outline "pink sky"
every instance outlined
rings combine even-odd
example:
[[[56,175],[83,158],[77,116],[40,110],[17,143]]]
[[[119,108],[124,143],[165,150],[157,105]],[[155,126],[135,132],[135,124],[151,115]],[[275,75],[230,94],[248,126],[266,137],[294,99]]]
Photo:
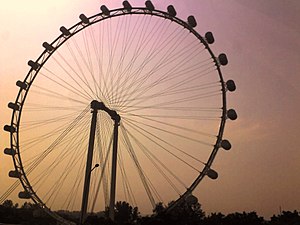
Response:
[[[229,65],[223,69],[224,78],[236,80],[237,92],[228,95],[228,105],[238,110],[239,120],[227,124],[225,131],[225,137],[231,141],[233,147],[230,152],[220,152],[214,164],[214,168],[219,172],[219,178],[215,181],[206,179],[200,184],[195,193],[206,212],[217,212],[228,213],[238,211],[256,211],[261,215],[267,217],[279,213],[279,206],[284,210],[299,210],[300,194],[300,181],[299,177],[300,167],[300,140],[298,136],[300,127],[300,87],[299,64],[300,40],[299,20],[300,2],[296,0],[285,1],[281,0],[263,1],[229,0],[225,1],[213,0],[183,0],[166,1],[152,0],[157,9],[165,10],[168,4],[172,4],[176,7],[178,17],[183,19],[190,15],[194,15],[198,22],[197,31],[202,34],[209,30],[213,32],[216,40],[212,48],[215,53],[226,52],[229,59]],[[110,8],[121,6],[121,1],[101,1],[91,0],[88,4],[78,0],[68,1],[44,1],[30,0],[25,3],[14,0],[1,5],[0,18],[2,25],[0,29],[0,97],[1,128],[10,122],[11,111],[7,108],[7,103],[15,99],[17,92],[15,82],[24,78],[28,70],[27,61],[35,58],[43,51],[41,44],[45,41],[52,41],[59,33],[59,27],[63,25],[67,27],[77,22],[79,13],[90,15],[98,13],[100,5],[105,4]],[[7,175],[8,171],[12,169],[13,165],[9,157],[0,153],[0,193],[1,195],[12,182]],[[2,150],[9,145],[9,135],[2,131],[0,142]],[[131,1],[132,5],[142,5],[141,1]]]

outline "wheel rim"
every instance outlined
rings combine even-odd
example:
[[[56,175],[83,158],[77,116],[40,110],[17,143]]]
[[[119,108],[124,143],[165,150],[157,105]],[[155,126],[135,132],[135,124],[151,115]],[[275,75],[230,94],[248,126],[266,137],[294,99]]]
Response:
[[[178,203],[191,193],[208,172],[221,144],[226,118],[226,89],[218,61],[206,42],[189,24],[162,11],[133,8],[130,12],[123,9],[110,10],[110,16],[100,13],[76,24],[68,30],[60,29],[64,33],[50,44],[44,44],[45,50],[36,61],[30,63],[32,68],[24,80],[25,88],[21,86],[16,101],[20,108],[13,111],[11,126],[16,128],[16,132],[11,132],[11,148],[17,153],[13,155],[15,167],[24,188],[36,202],[45,208],[78,210],[82,188],[83,165],[86,155],[90,115],[89,103],[93,100],[101,101],[120,114],[121,118],[118,163],[118,182],[117,200],[125,200],[138,207],[143,212],[151,211],[155,204],[161,201],[167,204],[171,200]],[[102,177],[100,189],[104,196],[93,195],[99,190],[95,178],[92,184],[90,208],[97,211],[104,208],[108,201],[107,197],[108,169],[110,154],[112,123],[107,115],[100,113],[97,134],[96,152],[94,162],[99,162],[101,169],[93,171],[92,178]],[[94,203],[94,199],[100,199],[100,203]],[[145,199],[150,199],[147,206]],[[145,198],[140,197],[143,191]]]

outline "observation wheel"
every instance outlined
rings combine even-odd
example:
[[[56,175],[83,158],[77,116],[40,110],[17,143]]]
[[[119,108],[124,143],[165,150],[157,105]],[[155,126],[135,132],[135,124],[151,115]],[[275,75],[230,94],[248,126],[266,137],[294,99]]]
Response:
[[[9,176],[20,180],[24,190],[19,193],[20,198],[30,198],[61,223],[69,223],[55,212],[59,210],[81,211],[81,224],[86,217],[86,213],[100,211],[110,206],[110,215],[112,219],[115,201],[125,201],[138,208],[142,214],[150,214],[157,203],[163,202],[169,210],[187,199],[205,176],[216,180],[218,173],[211,167],[219,149],[229,150],[231,146],[230,142],[222,137],[227,119],[235,120],[238,114],[232,109],[226,109],[226,92],[235,90],[235,83],[231,80],[225,81],[219,67],[227,65],[226,54],[215,55],[209,46],[215,41],[212,33],[208,32],[202,37],[195,29],[197,20],[191,15],[186,22],[176,17],[176,12],[173,6],[169,6],[166,12],[156,9],[150,1],[146,1],[145,7],[133,7],[125,0],[122,8],[109,10],[106,6],[100,6],[101,13],[88,17],[81,13],[79,22],[70,28],[60,27],[61,34],[53,41],[43,43],[44,50],[37,59],[29,61],[30,70],[23,81],[16,81],[19,91],[15,101],[8,104],[12,111],[11,123],[3,128],[10,133],[11,146],[3,151],[12,157],[15,169],[9,172]]]

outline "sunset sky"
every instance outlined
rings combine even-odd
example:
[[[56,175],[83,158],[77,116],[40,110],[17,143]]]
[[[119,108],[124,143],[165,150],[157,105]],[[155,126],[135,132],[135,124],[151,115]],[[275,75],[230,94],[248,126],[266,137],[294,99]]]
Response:
[[[208,31],[213,32],[216,41],[211,47],[214,53],[226,52],[230,63],[222,69],[225,79],[233,79],[237,86],[236,92],[228,94],[228,108],[235,108],[239,116],[237,121],[227,121],[224,137],[232,143],[232,149],[228,152],[220,151],[213,165],[220,177],[216,180],[205,179],[194,192],[206,213],[217,212],[227,213],[239,211],[255,211],[266,218],[279,213],[279,209],[286,210],[300,210],[300,181],[299,177],[300,167],[300,104],[300,61],[300,31],[299,27],[300,15],[300,2],[296,0],[274,0],[270,1],[248,0],[176,0],[170,1],[153,0],[154,7],[165,11],[169,4],[174,5],[178,17],[184,20],[190,15],[194,15],[199,25],[195,28],[202,36]],[[99,12],[99,7],[104,4],[109,8],[117,8],[122,6],[122,1],[100,0],[81,1],[77,0],[51,0],[44,1],[32,0],[24,1],[12,0],[1,4],[0,13],[1,26],[0,31],[0,122],[1,128],[11,120],[11,111],[7,106],[8,102],[15,100],[18,90],[15,84],[17,80],[23,80],[29,69],[27,61],[38,57],[43,50],[42,42],[54,40],[60,33],[59,29],[62,25],[69,27],[79,21],[78,15],[83,13],[89,16]],[[14,168],[11,158],[3,153],[4,148],[9,147],[9,133],[2,131],[0,141],[0,196],[14,181],[8,177],[8,171]],[[144,6],[143,1],[131,0],[132,6]],[[8,197],[17,200],[15,196]]]

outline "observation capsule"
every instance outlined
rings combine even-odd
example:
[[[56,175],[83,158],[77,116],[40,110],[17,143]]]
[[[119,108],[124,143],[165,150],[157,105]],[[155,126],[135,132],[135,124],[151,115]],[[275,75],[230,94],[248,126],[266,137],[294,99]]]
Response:
[[[12,156],[16,154],[15,150],[10,148],[5,148],[4,150],[4,154]]]
[[[217,179],[218,177],[218,173],[212,169],[209,169],[206,174],[207,174],[208,177],[212,179]]]
[[[84,14],[80,14],[80,16],[79,17],[82,22],[82,23],[86,24],[89,24],[89,20]]]
[[[227,117],[232,120],[236,120],[237,118],[237,114],[235,110],[233,109],[229,109],[227,112]]]
[[[186,201],[188,205],[193,205],[197,203],[198,202],[198,198],[193,195],[189,195],[185,200]]]
[[[234,81],[233,80],[229,80],[226,82],[226,86],[229,91],[232,92],[236,90],[236,86]]]
[[[132,8],[131,4],[127,1],[123,1],[123,5],[124,9],[126,9],[129,13],[132,9]]]
[[[220,64],[224,66],[228,64],[228,60],[226,54],[222,53],[218,56],[218,59],[220,63]]]
[[[28,64],[33,70],[37,70],[38,69],[40,65],[38,63],[31,60],[30,61],[29,59]]]
[[[110,12],[108,8],[104,5],[103,4],[100,8],[103,14],[107,16],[110,15]]]
[[[15,103],[10,102],[9,104],[8,102],[8,107],[11,109],[15,110],[19,110],[19,105]]]
[[[9,177],[14,178],[19,178],[20,177],[20,173],[16,170],[11,170],[10,172],[9,170],[9,175],[8,173]]]
[[[52,52],[54,49],[54,47],[48,43],[46,42],[45,41],[42,45],[48,52]]]
[[[5,125],[4,128],[5,131],[12,133],[13,133],[17,130],[12,126],[8,125]]]
[[[220,145],[223,149],[228,150],[232,149],[231,148],[231,143],[227,140],[223,139],[225,140],[222,140]]]
[[[70,31],[63,26],[59,28],[61,29],[60,30],[64,36],[70,36],[71,35]]]
[[[196,28],[197,24],[195,17],[191,15],[192,16],[189,16],[187,20],[189,25],[194,28],[195,26]]]
[[[26,83],[19,80],[16,82],[16,84],[17,86],[24,90],[28,89],[27,88],[27,84]]]
[[[174,17],[178,14],[177,13],[173,5],[169,5],[167,8],[168,13],[173,17]]]
[[[145,3],[147,9],[151,11],[155,10],[155,8],[151,1],[147,0]]]
[[[213,44],[215,40],[213,35],[212,32],[208,32],[205,34],[205,38],[208,44]]]
[[[19,191],[18,197],[21,199],[30,199],[31,197],[30,193],[26,191],[21,191],[20,193]]]

